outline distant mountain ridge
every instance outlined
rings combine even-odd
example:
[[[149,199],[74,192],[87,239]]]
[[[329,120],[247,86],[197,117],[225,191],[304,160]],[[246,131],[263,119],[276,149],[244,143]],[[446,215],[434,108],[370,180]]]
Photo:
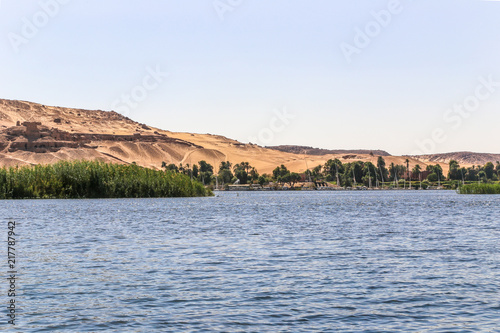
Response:
[[[438,162],[443,163],[448,163],[452,160],[456,160],[459,164],[468,165],[483,165],[489,162],[495,163],[500,160],[500,154],[481,153],[469,152],[454,152],[450,153],[444,153],[436,154],[420,155],[410,156],[413,158],[420,161],[428,163]]]
[[[285,152],[297,154],[314,155],[320,156],[324,155],[337,154],[371,154],[379,156],[393,156],[386,151],[380,150],[365,150],[361,149],[353,150],[346,150],[340,149],[332,150],[319,148],[315,148],[306,146],[290,145],[281,145],[277,146],[266,146],[266,148],[280,151]]]

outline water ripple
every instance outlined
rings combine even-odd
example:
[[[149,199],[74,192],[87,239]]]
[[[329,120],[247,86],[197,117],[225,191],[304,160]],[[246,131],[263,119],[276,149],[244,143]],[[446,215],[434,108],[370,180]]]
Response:
[[[19,253],[22,277],[19,281],[20,295],[19,330],[23,332],[154,332],[496,332],[500,326],[498,293],[500,281],[500,225],[499,198],[495,196],[459,196],[452,192],[415,191],[409,192],[278,193],[222,193],[215,198],[165,199],[5,201],[0,204],[2,216],[11,216],[17,221],[20,238]]]

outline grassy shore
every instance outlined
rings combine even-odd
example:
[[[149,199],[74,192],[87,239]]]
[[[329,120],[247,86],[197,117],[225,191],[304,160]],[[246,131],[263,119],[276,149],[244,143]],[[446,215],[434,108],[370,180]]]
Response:
[[[459,187],[458,192],[458,193],[463,194],[500,194],[500,184],[469,184],[471,185],[466,185]]]
[[[165,197],[191,197],[212,195],[211,191],[207,190],[200,182],[192,181],[187,175],[149,169],[134,165],[123,165],[89,161],[83,161],[67,162],[63,161],[52,165],[39,165],[26,167],[6,168],[0,169],[0,199],[43,198],[56,198],[60,199],[73,198],[142,198]]]

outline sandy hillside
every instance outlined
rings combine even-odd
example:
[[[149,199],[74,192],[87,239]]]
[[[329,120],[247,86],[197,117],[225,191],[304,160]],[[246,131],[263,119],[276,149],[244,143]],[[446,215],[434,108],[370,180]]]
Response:
[[[478,166],[478,165],[482,166],[489,162],[495,163],[500,160],[500,154],[479,153],[469,152],[456,152],[454,153],[449,153],[437,154],[425,155],[413,156],[413,158],[423,161],[427,163],[435,164],[436,162],[448,164],[452,159],[458,161],[461,166],[469,167],[474,165]]]
[[[69,108],[46,106],[29,102],[0,100],[0,165],[11,166],[17,165],[53,163],[62,160],[90,159],[121,163],[134,163],[151,168],[160,168],[162,162],[178,164],[192,164],[202,160],[217,166],[223,161],[229,161],[235,164],[246,160],[261,173],[270,173],[278,165],[283,164],[291,170],[297,172],[304,172],[307,168],[311,168],[337,157],[343,162],[350,162],[358,160],[376,162],[377,157],[366,154],[329,154],[320,156],[290,153],[264,148],[256,145],[246,144],[221,136],[205,134],[177,133],[164,130],[136,122],[115,112],[93,111]],[[404,164],[406,157],[384,156],[386,163]],[[410,158],[410,168],[419,163],[424,169],[427,162]],[[28,129],[29,123],[35,123],[34,128]],[[439,162],[446,171],[446,163]]]

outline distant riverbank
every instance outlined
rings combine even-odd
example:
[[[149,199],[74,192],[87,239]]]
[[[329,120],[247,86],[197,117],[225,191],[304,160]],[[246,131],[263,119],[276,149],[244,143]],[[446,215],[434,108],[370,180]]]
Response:
[[[229,185],[213,190],[216,191],[404,191],[427,190],[454,190],[456,189],[446,183],[446,186],[425,186],[415,185],[403,187],[386,186],[382,187],[371,187],[363,186],[349,187],[327,186],[315,186],[314,183],[304,185],[291,187],[277,185],[269,186],[260,186],[255,184],[251,185]]]

